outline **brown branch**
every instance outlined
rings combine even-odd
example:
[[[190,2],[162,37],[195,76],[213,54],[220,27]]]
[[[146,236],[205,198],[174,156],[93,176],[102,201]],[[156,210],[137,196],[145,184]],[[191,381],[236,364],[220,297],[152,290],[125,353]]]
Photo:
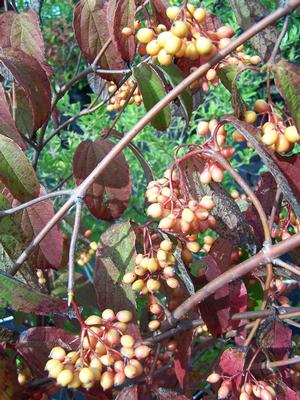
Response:
[[[296,275],[300,276],[300,268],[296,266],[289,264],[285,262],[280,259],[276,259],[272,261],[273,263],[274,264],[279,266],[291,272]]]
[[[276,258],[300,245],[300,233],[298,233],[286,240],[271,246],[268,250],[262,251],[227,271],[210,282],[192,296],[186,300],[173,311],[173,318],[178,321],[186,314],[205,299],[227,284],[247,274],[255,269],[255,268],[260,267],[270,262]],[[162,328],[165,330],[170,327],[166,324],[162,324]]]
[[[83,196],[87,190],[114,159],[137,135],[153,118],[158,113],[168,104],[176,98],[196,80],[202,77],[210,69],[238,47],[262,30],[282,17],[290,13],[300,5],[300,0],[292,0],[286,7],[278,9],[260,21],[255,25],[251,27],[214,56],[210,61],[201,66],[187,77],[178,85],[172,89],[169,93],[147,112],[144,116],[112,149],[102,160],[86,179],[76,189],[73,194],[49,222],[45,226],[33,240],[23,253],[18,258],[11,272],[12,274],[16,274],[22,264],[34,250],[39,243],[47,234],[57,222],[61,219],[74,203],[75,199],[79,196]],[[294,243],[291,239],[289,243]]]

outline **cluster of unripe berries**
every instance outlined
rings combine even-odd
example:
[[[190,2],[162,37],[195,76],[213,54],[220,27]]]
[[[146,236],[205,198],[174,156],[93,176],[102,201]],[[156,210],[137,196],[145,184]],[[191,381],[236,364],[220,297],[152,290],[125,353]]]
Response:
[[[150,293],[157,293],[161,287],[161,280],[164,280],[169,287],[173,289],[177,288],[179,284],[174,267],[176,263],[176,259],[172,253],[173,245],[171,241],[166,239],[161,241],[158,248],[152,247],[151,251],[147,254],[137,254],[135,261],[135,267],[134,271],[126,273],[123,278],[123,283],[130,284],[133,290],[143,295]]]
[[[257,399],[266,400],[272,400],[276,399],[276,393],[274,389],[271,385],[264,381],[256,381],[255,383],[247,382],[243,384],[240,390],[239,400],[252,400],[253,398]],[[221,382],[220,386],[217,393],[219,400],[227,399],[232,391],[232,381],[228,378],[224,378],[219,374],[214,372],[208,376],[207,381],[213,385]]]
[[[46,283],[46,279],[44,275],[42,270],[41,269],[37,269],[36,272],[36,274],[38,279],[38,283],[41,285],[45,285]]]
[[[145,195],[146,199],[152,204],[147,209],[147,213],[151,218],[160,219],[159,228],[164,231],[172,234],[181,240],[183,251],[186,250],[191,253],[198,253],[200,250],[200,246],[197,240],[198,234],[205,231],[209,228],[214,228],[216,223],[215,219],[209,212],[214,208],[215,204],[211,196],[203,196],[200,201],[189,199],[187,193],[185,196],[181,191],[183,186],[174,170],[170,179],[171,172],[168,169],[164,174],[163,178],[149,183]]]
[[[254,104],[254,110],[245,111],[244,119],[247,123],[255,125],[260,117],[260,125],[262,132],[261,141],[269,148],[279,153],[285,153],[291,150],[295,143],[299,143],[300,139],[300,135],[297,130],[296,126],[293,125],[289,119],[285,120],[277,113],[273,111],[272,106],[262,99],[258,99]],[[238,131],[233,132],[233,140],[240,142],[246,141],[243,135]]]
[[[98,248],[98,246],[97,242],[93,241],[89,243],[89,248],[83,248],[83,249],[77,260],[77,264],[81,267],[82,267],[88,263],[94,255]],[[87,230],[86,232],[85,230],[84,237],[87,239],[91,237],[92,233],[92,231],[91,230]]]
[[[280,212],[279,215],[275,216],[274,220],[274,224],[272,228],[271,233],[273,239],[281,240],[285,240],[289,238],[292,234],[299,233],[300,233],[300,222],[299,220],[293,212],[292,210],[289,210],[284,218],[283,212]]]
[[[142,97],[138,87],[134,88],[137,82],[133,79],[128,79],[117,91],[117,87],[114,82],[110,82],[108,89],[108,93],[115,93],[110,99],[110,103],[107,107],[107,111],[111,112],[121,110],[125,105],[128,99],[128,104],[135,104],[139,107],[142,103]]]
[[[145,345],[136,345],[135,340],[128,332],[128,323],[132,320],[132,315],[130,311],[125,310],[119,311],[116,315],[112,309],[107,309],[103,311],[102,316],[92,315],[85,320],[82,329],[80,337],[81,341],[79,348],[75,351],[67,352],[61,347],[54,347],[49,354],[50,359],[45,366],[45,370],[48,371],[49,377],[56,379],[57,384],[61,386],[75,389],[82,387],[88,390],[92,388],[98,382],[104,391],[114,386],[118,386],[123,384],[126,379],[133,379],[142,375],[144,370],[141,360],[145,359],[150,353],[151,349]]]

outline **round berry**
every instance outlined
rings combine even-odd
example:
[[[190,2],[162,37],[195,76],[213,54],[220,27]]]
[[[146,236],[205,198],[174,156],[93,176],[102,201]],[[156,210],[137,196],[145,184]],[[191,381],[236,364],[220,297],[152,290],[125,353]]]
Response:
[[[196,46],[197,50],[200,55],[206,55],[212,52],[213,46],[211,40],[208,38],[204,37],[200,36],[202,37],[197,38],[196,42]]]
[[[74,376],[72,371],[70,370],[64,369],[58,374],[57,378],[57,382],[60,386],[65,387],[69,385],[72,381]]]
[[[147,44],[152,41],[154,37],[154,33],[152,29],[146,28],[140,28],[136,35],[138,41],[143,44]]]
[[[172,20],[176,19],[180,12],[180,8],[176,6],[171,6],[166,9],[166,14],[169,19]]]
[[[158,62],[162,65],[167,65],[171,64],[173,59],[172,55],[167,53],[165,49],[161,49],[159,53],[158,54],[157,58]]]
[[[65,359],[66,354],[65,350],[61,347],[53,347],[51,351],[49,357],[50,357],[57,360],[62,361]]]
[[[114,373],[111,371],[105,371],[102,375],[100,380],[100,384],[102,388],[104,391],[110,389],[114,384]]]
[[[147,44],[146,49],[147,54],[151,56],[157,56],[161,48],[159,44],[158,40],[153,40]]]
[[[300,136],[297,130],[296,126],[288,126],[284,131],[284,135],[289,142],[294,143],[298,142],[300,138]]]
[[[93,371],[91,368],[89,368],[85,367],[81,369],[79,373],[79,380],[84,384],[88,384],[94,382],[95,378]]]
[[[197,22],[201,23],[205,21],[207,13],[206,15],[206,13],[205,9],[202,8],[198,8],[194,11],[193,16]]]
[[[132,348],[134,346],[135,342],[134,338],[130,335],[123,335],[121,338],[121,345],[124,347],[128,348]]]
[[[133,317],[133,313],[127,310],[122,310],[118,312],[116,316],[119,322],[127,323],[131,321]]]
[[[180,38],[183,38],[187,36],[188,32],[188,28],[185,22],[178,20],[177,22],[176,20],[171,29],[171,32],[176,36]]]
[[[102,318],[105,320],[110,320],[115,318],[115,314],[113,310],[109,309],[105,309],[102,313]]]

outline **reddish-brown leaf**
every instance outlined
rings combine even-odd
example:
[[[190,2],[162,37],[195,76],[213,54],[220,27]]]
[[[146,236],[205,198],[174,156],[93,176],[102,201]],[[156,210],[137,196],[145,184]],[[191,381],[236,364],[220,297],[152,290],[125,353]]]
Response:
[[[276,360],[280,360],[288,358],[292,345],[292,330],[288,326],[281,322],[273,318],[275,317],[271,317],[262,324],[258,333],[258,341],[260,346],[266,350],[271,353]]]
[[[16,127],[15,123],[9,110],[9,107],[6,99],[5,94],[3,87],[0,82],[0,134],[1,134],[10,138],[11,139],[20,146],[22,150],[26,150],[26,146],[21,136]]]
[[[189,398],[184,395],[174,391],[165,389],[163,388],[159,388],[155,390],[158,400],[189,400],[187,399]]]
[[[227,349],[222,353],[219,363],[219,367],[223,375],[227,377],[235,377],[232,379],[233,389],[235,391],[238,389],[241,383],[242,377],[245,361],[245,353],[240,350],[236,349]]]
[[[209,13],[206,17],[204,24],[205,29],[212,32],[216,32],[218,28],[222,27],[222,23],[220,19],[216,15]]]
[[[23,332],[20,336],[16,346],[16,349],[33,369],[40,374],[44,374],[44,368],[51,350],[55,346],[60,346],[70,351],[76,349],[79,344],[79,340],[78,337],[71,333],[67,332],[62,329],[58,329],[54,327],[37,327],[35,328],[31,328]]]
[[[174,363],[175,373],[181,388],[185,389],[187,387],[188,383],[189,362],[191,354],[191,350],[193,335],[193,331],[191,330],[185,332],[177,337],[179,345],[175,352],[174,359]]]
[[[300,188],[299,184],[300,178],[300,154],[296,154],[289,157],[285,157],[278,154],[272,152],[271,155],[274,160],[282,173],[285,177],[289,183],[297,200],[300,202]]]
[[[155,25],[161,24],[165,25],[168,29],[171,27],[171,23],[169,19],[166,14],[166,10],[168,6],[167,2],[164,0],[150,0],[150,5],[151,5],[153,21],[154,21]]]
[[[135,54],[136,46],[134,35],[129,36],[129,37],[122,34],[122,30],[124,27],[128,27],[134,32],[135,0],[111,0],[108,2],[107,15],[108,21],[108,25],[113,44],[124,61],[132,62]]]
[[[207,326],[211,334],[216,337],[224,332],[229,325],[230,311],[229,284],[225,284],[222,288],[217,290],[214,294],[206,298],[199,306],[202,318]],[[205,286],[209,282],[213,280],[219,276],[222,272],[220,267],[216,261],[212,256],[208,255],[201,260],[201,264],[203,264],[206,268],[205,274],[201,278],[201,286]]]
[[[15,79],[24,90],[33,112],[34,122],[34,131],[41,127],[44,122],[48,119],[51,111],[51,93],[49,80],[45,72],[38,61],[36,59],[19,49],[6,48],[0,51],[0,60],[11,72]]]
[[[127,207],[130,199],[132,187],[131,176],[125,157],[120,153],[102,173],[89,188],[84,199],[90,211],[97,219],[110,220],[120,217]],[[95,142],[87,141],[82,142],[78,147],[74,155],[73,162],[73,173],[78,185],[88,176],[99,163],[111,150],[115,144],[109,140],[99,138]]]
[[[258,182],[255,190],[255,194],[259,200],[268,218],[270,216],[275,199],[276,196],[277,186],[276,182],[273,176],[270,172],[265,172],[261,177]],[[264,235],[262,225],[258,214],[255,207],[252,205],[248,210],[243,213],[253,228],[257,242],[258,244],[262,244],[264,240]]]
[[[0,16],[0,47],[5,48],[11,47],[12,48],[19,49],[32,56],[39,61],[48,75],[52,74],[52,68],[46,63],[45,54],[45,50],[43,38],[40,28],[36,13],[32,9],[28,9],[20,13],[14,11],[10,11]]]
[[[239,313],[244,312],[247,310],[248,300],[247,290],[245,285],[243,281],[241,280],[236,280],[234,281],[229,283],[229,298],[230,312],[230,316],[231,316],[236,313]],[[230,321],[229,325],[231,329],[235,329],[242,324],[242,321],[238,320],[239,321]]]
[[[132,385],[130,386],[124,387],[121,392],[120,392],[116,398],[116,400],[139,400],[138,389],[138,385]]]
[[[284,386],[278,385],[278,386],[276,389],[276,399],[279,400],[299,400],[299,394],[298,394],[288,386]]]
[[[0,346],[0,400],[21,400],[22,396],[20,390],[20,386],[17,381],[17,373],[15,360],[7,356],[2,348]]]
[[[38,203],[23,210],[22,215],[22,220],[21,224],[24,234],[28,237],[29,241],[33,236],[36,236],[47,223],[54,216],[55,212],[52,201],[49,199]],[[63,252],[63,234],[56,224],[40,243],[39,247],[46,260],[52,268],[60,268]],[[45,195],[46,193],[43,187],[41,187],[39,196]],[[14,199],[12,206],[14,207],[21,204]]]
[[[135,248],[135,234],[129,222],[123,223],[115,223],[100,236],[99,243],[99,248],[97,252],[96,267],[94,277],[94,284],[98,300],[99,308],[101,311],[105,308],[111,308],[116,311],[123,309],[131,310],[135,318],[137,314],[135,296],[130,286],[122,283],[122,279],[124,274],[134,269],[134,259],[136,255]]]
[[[18,130],[24,135],[31,138],[34,132],[34,121],[33,112],[29,103],[24,89],[20,88],[16,88],[16,118],[15,123]]]
[[[105,45],[111,40],[107,18],[107,2],[104,0],[81,0],[75,7],[74,12],[73,23],[76,39],[79,46],[89,63],[93,63],[95,59]],[[97,64],[97,65],[103,69],[124,69],[124,62],[120,57],[113,43],[111,43]],[[117,81],[121,79],[122,74],[100,74],[104,79],[109,80],[113,79]]]

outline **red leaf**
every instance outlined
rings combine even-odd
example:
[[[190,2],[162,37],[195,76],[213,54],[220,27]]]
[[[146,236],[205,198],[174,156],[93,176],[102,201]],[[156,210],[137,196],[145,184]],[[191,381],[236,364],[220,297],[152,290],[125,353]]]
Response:
[[[262,329],[263,331],[260,339],[262,347],[266,348],[267,351],[271,352],[276,360],[280,360],[288,358],[292,345],[292,330],[288,326],[281,322],[274,319],[272,323],[268,323],[268,320],[266,320],[265,325],[262,325]]]
[[[230,377],[235,377],[232,379],[233,389],[234,391],[238,390],[241,383],[242,377],[245,361],[245,354],[241,350],[235,349],[227,349],[222,353],[219,363],[219,367],[223,375]]]
[[[152,18],[155,24],[156,25],[161,24],[165,25],[169,30],[171,26],[171,23],[169,19],[166,14],[166,10],[168,6],[167,2],[164,0],[150,0],[150,4],[152,9]]]
[[[34,121],[33,112],[27,98],[25,91],[20,87],[16,89],[16,106],[17,104],[16,113],[16,126],[21,133],[27,137],[31,138],[34,132]]]
[[[230,312],[230,316],[231,316],[236,313],[246,312],[247,308],[248,298],[246,286],[242,280],[236,280],[233,282],[229,283],[229,294]],[[237,321],[230,321],[229,325],[231,329],[235,329],[241,325],[243,324],[241,320]]]
[[[108,3],[107,15],[108,21],[108,25],[113,43],[118,52],[123,60],[127,61],[132,62],[135,54],[136,46],[134,35],[128,37],[123,34],[122,31],[123,28],[128,27],[134,32],[135,0],[110,0]]]
[[[122,390],[118,395],[116,398],[116,400],[139,400],[138,391],[138,385],[133,385],[123,388]]]
[[[74,11],[73,24],[77,42],[81,50],[89,63],[93,63],[95,59],[101,50],[107,43],[110,40],[109,27],[107,20],[107,3],[103,0],[81,0],[75,7]],[[110,44],[105,52],[97,64],[97,65],[103,69],[124,69],[124,62],[119,56],[117,51],[113,44]],[[102,77],[107,80],[120,80],[122,76],[121,74],[101,74]]]
[[[299,394],[298,394],[289,387],[287,386],[282,387],[278,385],[278,386],[276,389],[276,399],[279,400],[299,400]]]
[[[286,178],[290,185],[296,198],[300,203],[300,188],[299,184],[300,178],[300,154],[296,154],[289,157],[285,157],[275,153],[271,153],[272,157],[283,174]]]
[[[190,330],[178,336],[177,338],[179,346],[176,350],[174,357],[174,363],[175,373],[181,387],[186,389],[188,382],[189,360],[191,355],[191,349],[193,336],[193,332],[194,331]]]
[[[34,131],[41,127],[44,122],[48,119],[51,111],[51,97],[50,84],[46,74],[37,60],[31,56],[18,49],[7,48],[0,51],[0,60],[10,71],[20,86],[22,86],[25,91],[28,100],[32,109],[34,118]]]
[[[33,369],[34,369],[41,374],[44,374],[44,368],[51,350],[55,346],[60,346],[66,349],[74,350],[78,347],[79,343],[78,337],[61,329],[58,329],[54,327],[38,327],[36,328],[30,328],[21,334],[16,345],[16,349]]]
[[[36,13],[32,9],[28,9],[20,13],[13,11],[8,11],[0,16],[0,47],[5,48],[12,47],[10,48],[19,49],[30,55],[39,61],[45,71],[49,75],[53,74],[52,68],[46,63],[45,54],[45,50],[43,38],[40,28]]]
[[[165,389],[163,388],[159,388],[155,390],[158,400],[189,400],[187,399],[189,398],[184,395],[174,391]]]
[[[85,201],[90,211],[97,219],[110,220],[120,217],[127,207],[130,199],[132,187],[131,177],[125,157],[121,154],[119,154],[89,188],[85,197]],[[114,143],[108,140],[99,138],[95,142],[87,141],[82,142],[78,147],[73,158],[73,173],[78,185],[89,175],[98,164],[111,150],[114,146]]]
[[[276,181],[270,172],[265,172],[261,177],[258,182],[257,186],[255,190],[255,194],[259,200],[268,218],[270,216],[275,199],[276,195],[277,187]],[[254,230],[256,238],[258,243],[262,244],[264,240],[264,235],[262,225],[259,217],[255,207],[251,206],[248,210],[243,213],[249,222],[252,226]]]
[[[22,213],[22,220],[21,225],[24,233],[30,240],[32,236],[36,236],[55,214],[55,211],[52,203],[49,199],[26,208]],[[39,247],[45,258],[52,268],[60,268],[63,252],[63,234],[56,224],[39,244]],[[41,186],[39,197],[46,194],[45,190]],[[18,201],[14,200],[11,205],[14,207],[20,204]]]
[[[26,150],[26,146],[21,136],[16,127],[15,123],[9,110],[9,107],[6,99],[5,94],[3,87],[0,82],[0,134],[1,134],[10,138],[11,139],[20,146],[22,150]]]
[[[229,285],[227,284],[200,303],[199,307],[200,309],[201,315],[211,334],[216,337],[225,332],[229,324],[230,318],[230,306]],[[204,286],[222,273],[227,270],[230,264],[232,247],[231,243],[227,240],[219,237],[215,242],[211,249],[209,254],[202,259],[201,262],[206,268],[205,274],[203,269],[199,271],[202,275],[200,281],[200,287]]]
[[[216,15],[209,13],[206,17],[206,18],[204,22],[204,29],[212,32],[216,32],[218,28],[219,28],[222,26],[222,22],[221,21]]]

